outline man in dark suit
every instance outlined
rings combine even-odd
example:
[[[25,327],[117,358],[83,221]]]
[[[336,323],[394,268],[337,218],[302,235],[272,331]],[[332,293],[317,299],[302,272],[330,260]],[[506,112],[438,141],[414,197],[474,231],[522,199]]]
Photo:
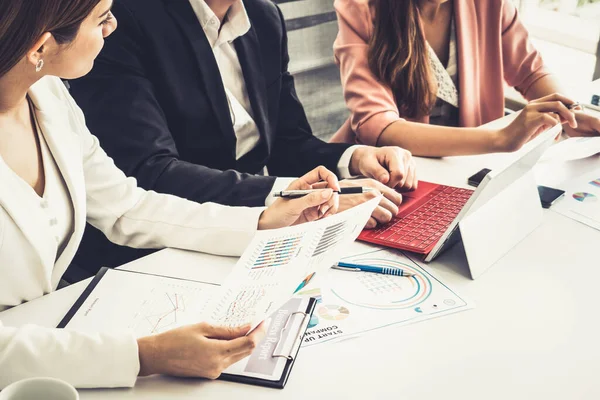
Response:
[[[278,7],[268,0],[115,0],[113,12],[120,26],[106,42],[93,70],[87,77],[71,82],[71,92],[84,111],[89,128],[99,139],[104,149],[127,175],[136,177],[141,187],[201,202],[211,201],[229,205],[264,206],[275,191],[284,189],[289,181],[280,177],[296,177],[321,164],[344,178],[359,175],[374,178],[383,184],[367,179],[342,181],[342,186],[374,186],[386,195],[369,224],[388,221],[397,211],[402,196],[388,187],[414,188],[416,178],[410,153],[395,147],[379,148],[326,143],[313,136],[303,108],[296,95],[293,78],[288,71],[287,39],[284,20]],[[89,226],[75,263],[93,272],[102,265],[115,266],[132,258],[133,250],[117,250],[105,240],[99,232]],[[340,200],[340,210],[367,200],[367,195],[344,195]]]

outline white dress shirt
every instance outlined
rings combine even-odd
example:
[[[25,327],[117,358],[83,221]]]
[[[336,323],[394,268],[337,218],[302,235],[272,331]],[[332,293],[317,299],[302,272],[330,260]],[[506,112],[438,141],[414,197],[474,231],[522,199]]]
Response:
[[[60,172],[53,156],[48,147],[46,140],[36,119],[35,120],[36,127],[41,150],[45,179],[45,186],[43,196],[40,198],[31,187],[27,187],[29,190],[22,193],[23,196],[34,195],[36,201],[40,201],[40,206],[45,212],[48,217],[48,222],[53,236],[47,239],[51,241],[55,241],[57,246],[56,253],[56,260],[60,257],[66,247],[73,232],[73,208],[66,184]]]
[[[221,76],[229,104],[230,112],[236,137],[236,158],[239,159],[253,149],[259,143],[260,135],[255,120],[240,62],[233,41],[250,30],[251,24],[242,0],[237,0],[230,8],[223,24],[204,0],[189,0],[192,7],[205,33],[212,48]],[[353,153],[357,146],[353,146],[344,152],[338,163],[338,175],[343,178],[350,178],[349,164]],[[272,193],[285,189],[294,178],[277,178],[270,193],[265,200],[266,205],[270,205],[273,200]]]

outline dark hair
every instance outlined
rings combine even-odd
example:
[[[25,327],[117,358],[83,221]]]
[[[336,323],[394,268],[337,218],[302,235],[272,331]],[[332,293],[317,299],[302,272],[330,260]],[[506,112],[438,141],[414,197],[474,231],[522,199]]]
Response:
[[[69,43],[75,39],[81,24],[101,0],[0,0],[0,78],[16,65],[41,36],[46,32],[50,32],[59,44]]]
[[[369,44],[368,59],[370,69],[377,78],[390,87],[394,95],[397,106],[402,115],[413,118],[428,115],[435,103],[437,87],[429,67],[428,50],[421,24],[417,0],[375,0],[375,9],[374,31]]]

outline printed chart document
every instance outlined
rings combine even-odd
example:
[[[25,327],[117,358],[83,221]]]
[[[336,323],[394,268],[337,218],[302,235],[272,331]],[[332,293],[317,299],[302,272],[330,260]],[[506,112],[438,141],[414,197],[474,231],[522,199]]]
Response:
[[[106,269],[100,272],[86,290],[87,297],[82,296],[65,318],[69,322],[65,328],[84,331],[99,332],[110,330],[120,331],[125,329],[133,331],[136,337],[158,334],[177,327],[202,322],[199,318],[204,312],[209,299],[216,293],[218,285],[201,282],[121,270]]]
[[[291,298],[294,292],[308,275],[325,271],[339,259],[358,235],[382,198],[378,197],[343,212],[318,221],[281,229],[258,232],[222,286],[195,281],[122,270],[103,269],[92,282],[58,327],[84,331],[131,330],[138,337],[156,334],[175,328],[204,321],[218,325],[241,326],[250,323],[254,326],[265,320],[267,336],[250,357],[230,367],[225,373],[224,380],[229,375],[243,375],[246,380],[232,379],[253,383],[246,378],[253,378],[277,381],[266,386],[283,387],[297,351],[309,320],[306,316],[313,312],[315,301],[309,298]]]
[[[550,209],[598,230],[600,230],[600,169],[597,169],[584,175],[580,178],[568,183],[563,189],[565,193],[564,197],[557,201]]]
[[[194,324],[199,322],[198,316],[202,314],[209,300],[219,286],[213,284],[123,270],[103,268],[97,275],[59,326],[68,329],[91,332],[106,331],[108,326],[111,330],[131,330],[138,337],[148,336],[186,325]],[[314,300],[307,298],[292,298],[265,320],[266,335],[251,355],[227,368],[222,375],[221,379],[281,388],[285,385],[288,378],[314,307]]]
[[[239,326],[250,322],[254,327],[289,299],[302,280],[312,273],[326,271],[343,256],[343,253],[358,236],[381,199],[377,197],[367,202],[340,213],[315,222],[281,229],[257,232],[253,240],[238,262],[229,276],[213,298],[204,315],[204,319],[216,325],[231,326]]]
[[[473,308],[474,305],[438,279],[429,272],[398,251],[376,249],[372,246],[356,244],[352,248],[356,250],[353,255],[343,258],[343,261],[368,265],[400,268],[415,274],[412,278],[364,272],[344,271],[331,269],[316,283],[299,292],[298,296],[313,297],[317,299],[317,304],[304,338],[303,346],[309,346],[338,340],[393,325],[404,325]]]

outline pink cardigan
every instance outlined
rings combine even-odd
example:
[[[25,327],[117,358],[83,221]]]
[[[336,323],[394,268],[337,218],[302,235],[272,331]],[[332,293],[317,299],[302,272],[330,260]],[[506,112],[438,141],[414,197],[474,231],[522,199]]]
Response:
[[[540,55],[530,42],[527,31],[520,20],[516,9],[510,0],[454,0],[454,8],[458,51],[460,127],[478,126],[503,116],[504,110],[504,83],[514,87],[527,98],[527,92],[534,82],[549,74]],[[367,59],[368,44],[373,31],[373,0],[335,0],[335,8],[338,16],[339,32],[334,45],[335,60],[339,65],[346,103],[351,112],[350,118],[334,136],[332,142],[363,143],[369,145],[376,145],[381,134],[387,126],[401,118],[390,88],[377,80],[370,70]],[[412,121],[428,123],[429,117]]]

